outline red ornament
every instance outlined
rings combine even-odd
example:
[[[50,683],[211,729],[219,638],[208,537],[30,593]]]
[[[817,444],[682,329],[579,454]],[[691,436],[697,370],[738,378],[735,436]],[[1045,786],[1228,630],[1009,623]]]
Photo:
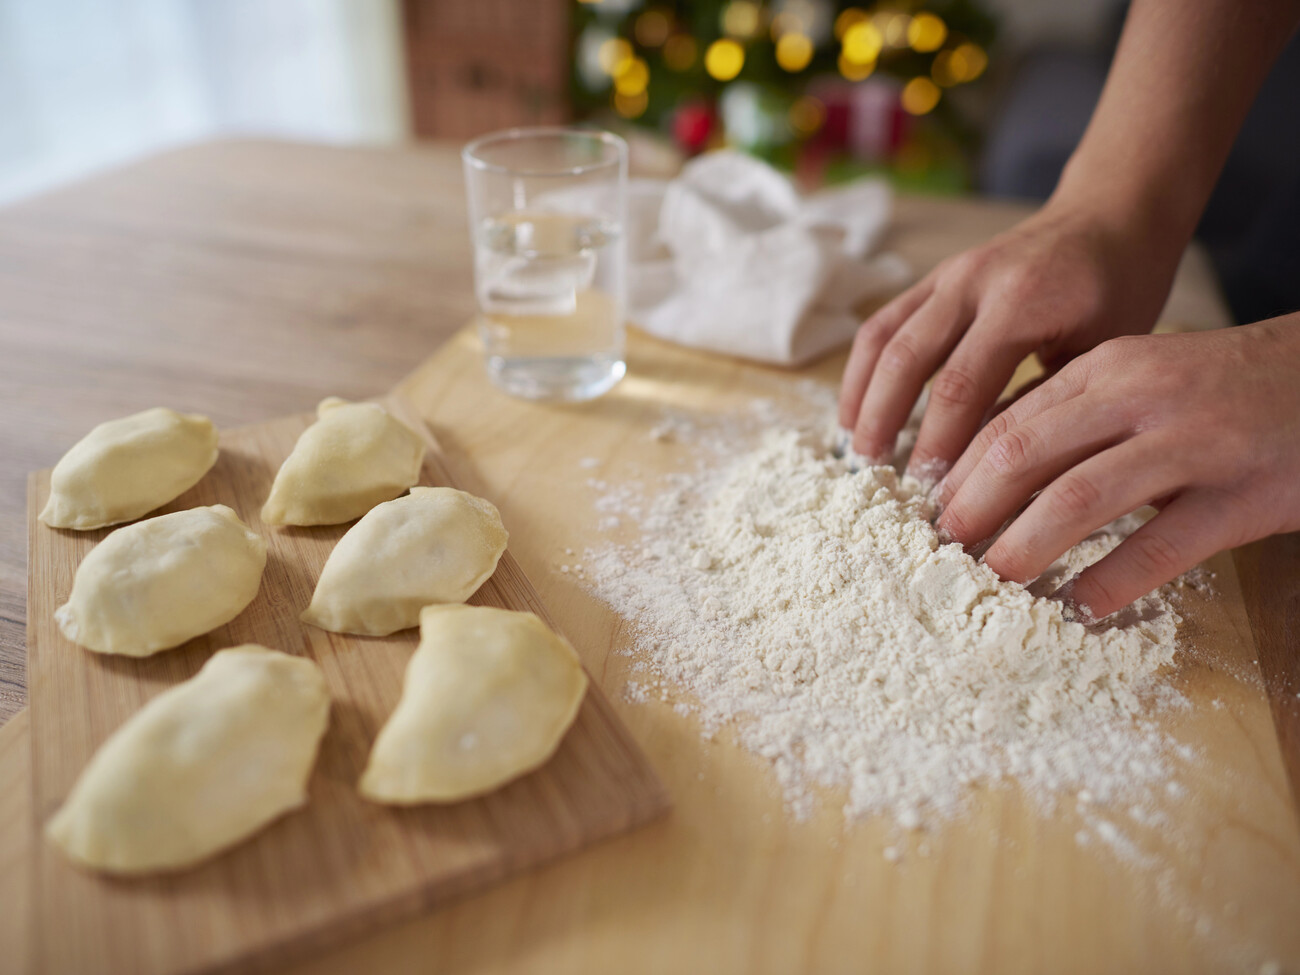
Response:
[[[708,141],[717,124],[717,117],[712,106],[701,102],[689,102],[679,106],[674,114],[672,122],[672,133],[677,143],[684,151],[693,154],[702,150]]]

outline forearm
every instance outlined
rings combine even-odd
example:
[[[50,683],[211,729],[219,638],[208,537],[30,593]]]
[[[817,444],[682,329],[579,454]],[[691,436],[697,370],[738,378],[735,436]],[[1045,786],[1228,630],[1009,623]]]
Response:
[[[1134,0],[1099,104],[1084,137],[1068,163],[1053,200],[1085,207],[1118,233],[1147,232],[1179,253],[1195,228],[1239,128],[1262,81],[1300,19],[1300,0]]]

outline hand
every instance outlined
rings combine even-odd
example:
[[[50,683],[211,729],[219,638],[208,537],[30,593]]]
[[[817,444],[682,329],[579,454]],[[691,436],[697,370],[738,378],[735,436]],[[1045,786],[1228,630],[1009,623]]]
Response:
[[[1026,582],[1038,576],[1066,550],[1103,525],[1148,503],[1160,512],[1102,560],[1084,571],[1060,592],[1088,619],[1101,619],[1219,551],[1276,533],[1300,529],[1300,313],[1258,324],[1211,333],[1125,337],[1106,342],[991,419],[935,492],[941,511],[939,531],[968,547],[991,536],[1037,492],[1042,490],[987,551],[983,561],[1004,578]]]
[[[869,318],[857,333],[841,384],[839,424],[853,431],[853,450],[888,463],[898,435],[928,379],[938,370],[909,468],[916,475],[937,481],[969,444],[1021,361],[1035,351],[1050,370],[1113,336],[1150,331],[1163,304],[1185,242],[1180,236],[1142,227],[1132,213],[1107,221],[1099,201],[1062,202],[1058,200],[990,242],[943,262],[924,279]]]

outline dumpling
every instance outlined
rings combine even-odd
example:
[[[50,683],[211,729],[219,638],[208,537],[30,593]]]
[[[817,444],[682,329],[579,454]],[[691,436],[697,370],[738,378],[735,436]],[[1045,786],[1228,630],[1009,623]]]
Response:
[[[319,403],[316,422],[304,431],[277,474],[260,516],[266,524],[303,526],[337,524],[360,517],[377,504],[398,497],[418,481],[425,447],[419,436],[375,403],[350,403],[338,398],[329,398]]]
[[[194,486],[213,465],[218,457],[218,434],[209,418],[159,407],[100,424],[75,445],[58,462],[51,473],[51,493],[39,520],[52,527],[87,530],[134,520],[167,503]]]
[[[378,736],[359,784],[360,794],[376,802],[405,805],[426,802],[451,802],[486,793],[542,765],[551,756],[576,717],[589,681],[572,646],[531,613],[476,606],[429,606],[421,612],[421,642],[409,662],[400,701]]]
[[[490,502],[458,490],[442,487],[415,487],[407,496],[376,506],[342,537],[327,559],[311,601],[301,620],[334,632],[382,636],[419,624],[421,608],[433,603],[462,603],[492,575],[509,539],[497,509]]]
[[[124,874],[169,870],[189,866],[246,838],[282,814],[306,803],[306,786],[328,718],[329,696],[320,668],[310,660],[251,644],[218,651],[192,678],[157,695],[113,733],[96,752],[61,807],[46,824],[45,836],[72,860],[93,869]]]
[[[235,618],[256,596],[266,561],[266,543],[240,521],[235,512],[224,504],[173,512],[115,530],[89,553],[77,569],[68,601],[55,612],[56,623],[68,639],[95,652],[144,656],[179,645]]]

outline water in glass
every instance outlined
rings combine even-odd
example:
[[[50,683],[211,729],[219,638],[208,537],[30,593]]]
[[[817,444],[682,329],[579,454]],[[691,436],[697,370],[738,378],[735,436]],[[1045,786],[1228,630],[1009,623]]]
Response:
[[[592,216],[540,210],[519,210],[484,219],[475,240],[476,280],[480,313],[479,329],[486,351],[488,372],[496,383],[511,393],[533,399],[585,400],[602,394],[618,382],[625,372],[623,341],[623,244],[616,225]]]

